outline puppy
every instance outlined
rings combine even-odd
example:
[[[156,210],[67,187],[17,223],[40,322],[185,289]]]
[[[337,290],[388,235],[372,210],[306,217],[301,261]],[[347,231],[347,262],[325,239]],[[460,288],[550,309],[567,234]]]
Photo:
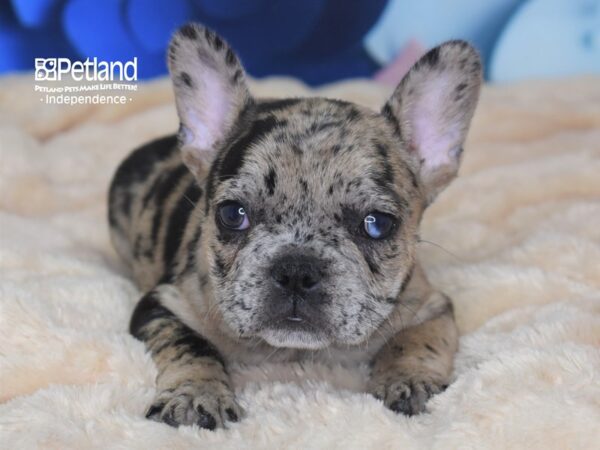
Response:
[[[111,237],[117,252],[131,267],[137,283],[144,293],[131,318],[130,333],[145,343],[158,369],[157,395],[146,416],[173,426],[195,424],[210,430],[242,417],[227,371],[229,362],[259,363],[272,354],[272,361],[318,360],[332,362],[370,362],[373,371],[367,389],[388,408],[409,415],[422,412],[429,397],[443,390],[450,380],[458,340],[451,299],[430,286],[416,256],[419,224],[424,210],[457,173],[467,130],[477,102],[482,76],[480,57],[463,41],[450,41],[428,52],[405,77],[379,113],[345,101],[321,98],[255,99],[247,88],[244,71],[232,49],[215,33],[198,25],[185,25],[174,36],[169,46],[168,61],[180,123],[179,134],[154,141],[134,151],[119,167],[110,187],[109,214]]]

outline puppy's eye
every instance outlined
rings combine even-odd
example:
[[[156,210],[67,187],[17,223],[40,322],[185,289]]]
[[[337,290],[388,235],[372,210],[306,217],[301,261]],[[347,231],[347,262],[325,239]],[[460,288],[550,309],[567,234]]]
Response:
[[[392,216],[382,213],[374,212],[367,215],[364,219],[364,230],[368,236],[374,239],[382,239],[389,236],[394,227],[394,220]]]
[[[218,216],[221,224],[228,229],[237,230],[246,230],[250,225],[249,219],[243,206],[237,202],[231,201],[220,205],[218,208]]]

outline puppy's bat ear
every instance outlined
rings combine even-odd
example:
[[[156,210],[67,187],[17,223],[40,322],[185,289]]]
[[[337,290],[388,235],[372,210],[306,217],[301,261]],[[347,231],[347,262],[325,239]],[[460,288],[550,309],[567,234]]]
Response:
[[[412,156],[417,159],[420,166],[420,178],[428,204],[455,177],[459,167],[463,145],[478,99],[482,78],[482,65],[478,54],[474,48],[464,41],[450,41],[430,50],[411,68],[382,109],[382,114],[394,123],[399,132],[404,145]]]
[[[240,118],[253,102],[245,81],[245,73],[238,58],[230,47],[217,34],[206,28],[195,24],[186,24],[175,33],[169,45],[168,56],[168,66],[174,88],[177,111],[180,119],[179,137],[184,161],[194,173],[210,164],[216,151],[222,143],[232,135]]]

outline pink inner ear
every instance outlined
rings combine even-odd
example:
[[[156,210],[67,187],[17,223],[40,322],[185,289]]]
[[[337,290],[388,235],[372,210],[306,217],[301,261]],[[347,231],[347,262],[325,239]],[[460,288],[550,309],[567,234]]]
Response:
[[[411,99],[414,103],[409,106],[410,110],[409,115],[413,130],[412,145],[419,154],[425,169],[434,170],[441,166],[456,163],[451,150],[459,144],[461,130],[457,118],[451,117],[445,117],[448,113],[445,108],[448,93],[451,87],[447,76],[437,76],[419,87],[425,91]]]
[[[187,144],[202,151],[211,150],[216,142],[223,137],[224,131],[229,124],[227,122],[227,114],[231,108],[230,99],[231,92],[227,92],[219,76],[213,70],[203,70],[199,77],[203,84],[200,88],[202,93],[200,96],[192,95],[185,98],[186,124],[191,133],[191,141]]]

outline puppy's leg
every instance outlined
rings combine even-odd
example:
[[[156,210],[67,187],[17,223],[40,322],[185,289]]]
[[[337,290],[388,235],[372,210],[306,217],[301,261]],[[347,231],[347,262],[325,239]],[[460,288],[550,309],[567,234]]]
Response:
[[[434,292],[426,303],[435,305],[436,311],[430,319],[416,326],[403,330],[394,336],[379,352],[375,357],[368,390],[376,397],[382,400],[389,409],[409,415],[417,414],[424,411],[426,402],[431,396],[444,390],[449,383],[453,366],[453,359],[458,346],[458,334],[454,319],[451,301],[443,294]]]
[[[235,400],[224,361],[216,348],[209,342],[180,321],[175,315],[161,304],[161,299],[168,295],[179,295],[177,289],[170,285],[161,285],[144,296],[136,307],[131,320],[130,329],[131,334],[144,342],[150,352],[159,372],[157,379],[157,395],[147,414],[148,418],[164,422],[172,426],[196,424],[201,427],[211,429],[223,426],[225,421],[237,421],[242,412]]]

